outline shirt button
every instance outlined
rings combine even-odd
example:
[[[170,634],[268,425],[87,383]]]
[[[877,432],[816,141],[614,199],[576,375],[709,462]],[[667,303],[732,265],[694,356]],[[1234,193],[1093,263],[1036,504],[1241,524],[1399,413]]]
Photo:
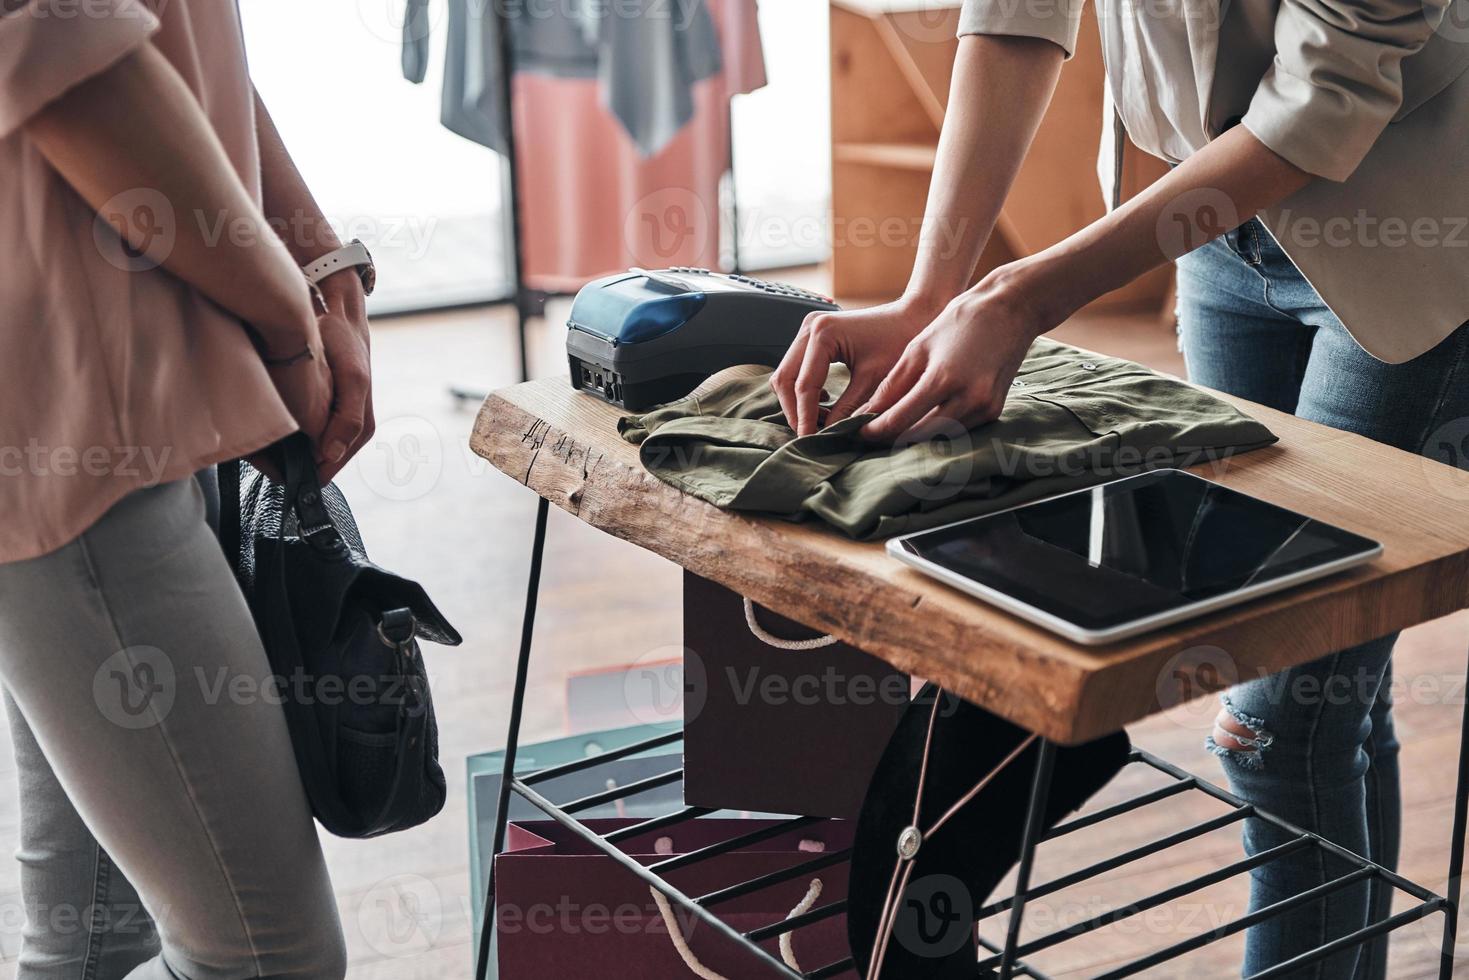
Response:
[[[1012,381],[1012,387],[1026,387],[1026,382],[1017,378]]]
[[[1084,362],[1080,364],[1081,369],[1089,372],[1097,370],[1097,365],[1092,362]]]

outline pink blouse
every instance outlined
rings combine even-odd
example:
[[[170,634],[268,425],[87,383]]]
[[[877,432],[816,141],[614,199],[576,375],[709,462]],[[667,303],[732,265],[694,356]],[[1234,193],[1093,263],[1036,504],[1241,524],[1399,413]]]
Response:
[[[151,40],[193,90],[244,183],[259,201],[260,177],[253,99],[235,0],[0,0],[0,297],[0,563],[43,555],[75,539],[119,499],[138,488],[187,477],[199,468],[260,449],[297,428],[237,319],[161,268],[141,268],[122,248],[117,236],[46,162],[21,128],[44,105]],[[156,191],[139,189],[119,195],[115,207],[153,209],[160,234],[175,220],[209,220],[207,216],[175,215]]]

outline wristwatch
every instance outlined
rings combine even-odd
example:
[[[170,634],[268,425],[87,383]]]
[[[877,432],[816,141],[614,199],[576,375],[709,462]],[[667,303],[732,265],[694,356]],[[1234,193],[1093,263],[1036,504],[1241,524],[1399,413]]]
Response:
[[[376,282],[375,264],[369,251],[361,240],[355,238],[350,244],[328,253],[302,268],[308,281],[314,285],[337,272],[354,269],[361,279],[365,294],[370,296],[374,290]]]

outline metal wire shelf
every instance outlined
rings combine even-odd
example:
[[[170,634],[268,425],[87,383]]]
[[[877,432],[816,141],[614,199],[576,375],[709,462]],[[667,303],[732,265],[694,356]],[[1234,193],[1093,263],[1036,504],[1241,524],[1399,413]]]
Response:
[[[1009,911],[1004,944],[977,935],[982,955],[974,970],[977,978],[1049,980],[1025,958],[1156,908],[1301,849],[1320,848],[1352,869],[1335,879],[1108,970],[1092,980],[1122,980],[1174,960],[1341,889],[1375,879],[1416,899],[1415,905],[1256,974],[1246,980],[1272,980],[1354,946],[1364,944],[1433,914],[1444,913],[1439,980],[1452,978],[1464,854],[1462,845],[1469,816],[1469,713],[1467,704],[1461,731],[1447,896],[1440,896],[1379,865],[1259,809],[1236,796],[1145,751],[1134,748],[1128,764],[1148,767],[1171,780],[1163,786],[1066,822],[1047,832],[1041,828],[1055,755],[1054,743],[1040,740],[1014,894],[982,907],[979,922]],[[849,860],[848,852],[825,854],[782,870],[696,896],[686,895],[663,875],[810,825],[816,818],[797,817],[645,866],[617,846],[624,841],[710,814],[708,809],[689,807],[599,836],[574,814],[682,780],[682,768],[559,805],[534,788],[543,782],[679,742],[683,733],[671,732],[591,758],[516,776],[516,758],[540,582],[548,504],[542,497],[538,506],[520,648],[494,839],[494,854],[503,849],[511,793],[522,798],[722,936],[744,948],[766,975],[795,980],[824,980],[855,973],[851,957],[800,974],[758,944],[845,912],[846,902],[832,902],[795,917],[742,933],[714,912],[724,902]],[[1249,818],[1266,820],[1291,837],[1282,844],[1041,937],[1020,942],[1025,904]],[[1189,792],[1202,792],[1228,807],[1228,812],[1036,886],[1029,883],[1036,849],[1043,842],[1087,830],[1151,804]],[[478,956],[477,980],[488,977],[490,941],[495,915],[495,874],[491,863]]]
[[[1302,849],[1321,848],[1349,866],[1352,870],[1322,885],[1110,969],[1096,980],[1119,980],[1150,970],[1340,889],[1375,878],[1415,898],[1418,904],[1251,977],[1256,980],[1280,976],[1351,946],[1367,942],[1448,907],[1447,900],[1389,870],[1255,808],[1222,789],[1140,749],[1134,749],[1129,764],[1147,767],[1169,778],[1165,785],[1071,820],[1040,836],[1042,842],[1093,829],[1141,808],[1189,792],[1202,792],[1229,807],[1224,813],[1022,891],[1020,904],[1050,895],[1252,817],[1269,821],[1292,836],[1289,841],[1043,936],[1013,945],[1008,975],[1047,980],[1046,975],[1024,959],[1161,906]],[[681,769],[566,803],[556,804],[534,789],[537,784],[678,742],[681,734],[672,732],[587,759],[510,779],[510,790],[612,859],[676,905],[747,949],[751,957],[779,976],[796,980],[823,980],[854,972],[850,957],[798,974],[757,944],[845,912],[846,901],[830,902],[798,916],[742,933],[723,922],[714,909],[730,901],[849,861],[849,850],[833,852],[751,880],[736,882],[701,895],[688,895],[665,879],[668,873],[784,835],[817,822],[817,818],[795,816],[742,835],[648,865],[641,864],[618,847],[619,843],[711,814],[707,808],[688,807],[599,836],[575,817],[576,813],[681,780]],[[1006,954],[1001,945],[983,938],[975,976],[993,976]],[[1015,908],[1016,894],[982,906],[977,915],[981,922]]]

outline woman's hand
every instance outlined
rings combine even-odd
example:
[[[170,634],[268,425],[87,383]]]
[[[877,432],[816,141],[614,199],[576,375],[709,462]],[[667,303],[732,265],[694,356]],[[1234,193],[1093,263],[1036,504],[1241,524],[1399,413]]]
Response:
[[[906,297],[895,302],[867,309],[807,315],[792,345],[769,381],[789,423],[798,435],[807,435],[822,427],[820,397],[832,363],[839,362],[848,365],[852,378],[846,391],[829,410],[825,421],[829,424],[852,415],[855,409],[871,396],[902,355],[906,345],[928,324],[940,307],[915,298]]]
[[[299,331],[300,340],[289,342],[299,352],[304,344],[312,356],[287,361],[293,354],[287,347],[272,347],[270,341],[264,341],[263,356],[267,358],[266,370],[279,396],[303,433],[307,435],[314,449],[319,446],[329,418],[333,399],[333,384],[331,370],[323,350],[322,341],[312,325]],[[268,447],[247,458],[251,464],[278,482],[283,482],[284,477]],[[269,358],[283,358],[280,362],[271,365]]]
[[[311,440],[313,447],[319,446],[330,415],[333,397],[333,380],[331,370],[319,340],[312,344],[312,356],[288,363],[267,364],[267,370],[278,393],[303,433]]]
[[[310,327],[294,335],[302,338],[288,344],[299,351],[303,343],[309,344],[313,357],[266,366],[279,395],[313,446],[319,479],[324,484],[332,480],[374,433],[375,423],[372,401],[368,323],[360,280],[353,274],[338,274],[322,282],[322,292],[328,307]],[[287,350],[287,342],[277,339],[268,343],[270,356]],[[251,462],[276,476],[267,457]]]
[[[362,284],[354,272],[342,272],[329,277],[320,284],[329,310],[317,320],[331,381],[330,411],[319,442],[315,442],[319,475],[323,482],[330,481],[371,438],[376,430],[372,396],[369,329]]]
[[[879,416],[862,429],[863,436],[888,443],[906,434],[919,435],[940,422],[956,421],[967,430],[999,417],[1016,374],[1034,339],[1062,321],[1066,313],[1052,307],[1056,296],[1027,276],[1018,262],[991,272],[981,283],[952,300],[909,344],[861,412],[876,412]]]

